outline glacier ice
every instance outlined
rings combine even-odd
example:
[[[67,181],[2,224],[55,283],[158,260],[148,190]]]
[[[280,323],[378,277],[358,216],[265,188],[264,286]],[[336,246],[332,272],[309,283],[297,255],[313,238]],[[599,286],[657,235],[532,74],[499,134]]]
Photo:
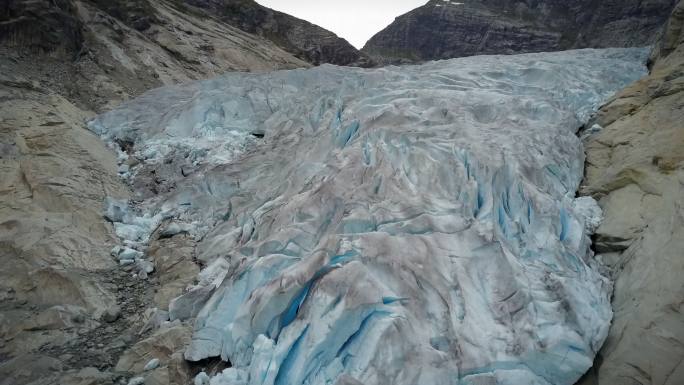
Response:
[[[591,366],[593,358],[605,339],[612,315],[610,305],[611,285],[592,258],[588,234],[599,224],[601,212],[594,201],[574,199],[583,171],[583,149],[575,132],[613,92],[645,74],[646,49],[612,49],[456,59],[415,66],[362,69],[330,66],[259,74],[227,74],[218,78],[154,90],[90,122],[90,128],[111,143],[133,143],[131,167],[126,175],[138,192],[146,218],[168,217],[197,238],[196,258],[208,267],[193,290],[175,301],[178,317],[197,313],[193,338],[184,355],[191,361],[220,356],[233,366],[209,380],[212,385],[261,384],[572,384]],[[152,169],[161,183],[152,189],[144,183]],[[199,310],[192,298],[202,298]],[[205,374],[195,382],[207,383]]]

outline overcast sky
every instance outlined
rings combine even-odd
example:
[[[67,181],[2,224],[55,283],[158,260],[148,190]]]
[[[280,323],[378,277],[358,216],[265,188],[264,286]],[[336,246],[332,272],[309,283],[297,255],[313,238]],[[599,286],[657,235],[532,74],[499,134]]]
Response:
[[[426,3],[429,0],[256,0],[260,4],[311,22],[329,30],[344,38],[357,48],[361,48],[367,40],[392,22],[394,18]]]

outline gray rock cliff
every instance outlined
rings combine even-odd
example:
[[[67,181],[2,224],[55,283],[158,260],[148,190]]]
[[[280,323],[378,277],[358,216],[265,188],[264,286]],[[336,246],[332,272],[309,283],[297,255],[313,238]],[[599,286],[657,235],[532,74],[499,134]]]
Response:
[[[316,65],[327,63],[341,65],[369,67],[375,63],[365,54],[353,47],[350,43],[331,32],[313,24],[284,13],[276,11],[260,5],[252,0],[184,0],[188,4],[203,9],[210,10],[222,20],[249,33],[258,35],[270,40],[285,50],[304,60]]]
[[[596,232],[595,247],[616,282],[613,300],[614,318],[608,339],[601,351],[593,369],[581,384],[586,385],[630,385],[635,384],[672,385],[684,383],[684,279],[684,117],[684,1],[680,1],[671,16],[652,54],[650,75],[622,91],[603,107],[595,121],[603,130],[590,136],[585,143],[587,154],[586,177],[582,193],[598,198],[606,219]]]
[[[388,63],[416,62],[482,54],[507,54],[529,52],[542,52],[578,48],[590,48],[644,46],[652,44],[659,29],[667,18],[675,0],[611,0],[605,1],[583,0],[528,0],[524,1],[502,0],[471,0],[467,1],[431,0],[425,5],[396,18],[393,23],[371,38],[362,50],[378,61]]]

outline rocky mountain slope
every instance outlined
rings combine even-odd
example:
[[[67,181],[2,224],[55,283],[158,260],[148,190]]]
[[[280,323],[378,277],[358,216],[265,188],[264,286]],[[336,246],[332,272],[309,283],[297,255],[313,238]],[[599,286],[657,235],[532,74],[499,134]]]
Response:
[[[605,220],[596,232],[595,247],[604,263],[608,265],[615,282],[613,305],[615,316],[609,336],[592,371],[582,384],[628,384],[676,385],[684,382],[684,270],[684,1],[679,1],[652,55],[652,66],[650,75],[621,92],[602,108],[595,121],[597,131],[586,140],[587,157],[586,178],[581,192],[596,197],[604,210]]]
[[[362,50],[380,62],[389,63],[416,62],[482,54],[506,54],[528,52],[544,52],[574,48],[647,46],[652,43],[676,0],[610,0],[606,1],[584,0],[559,1],[555,0],[520,1],[506,0],[431,0],[427,4],[397,18],[393,23],[371,38]]]
[[[143,273],[138,266],[121,267],[109,252],[117,241],[112,224],[102,216],[105,197],[128,199],[130,190],[121,180],[116,158],[83,124],[87,119],[151,88],[219,75],[227,71],[263,71],[311,66],[267,39],[241,30],[201,11],[175,1],[9,0],[0,5],[0,384],[112,384],[125,376],[108,372],[118,364],[122,374],[127,370],[125,350],[139,340],[150,349],[173,350],[189,340],[188,330],[176,325],[151,338],[145,324],[157,322],[152,309],[179,294],[194,280],[199,267],[185,257],[190,253],[177,238],[171,243],[161,240],[151,246],[164,255],[150,280],[130,279],[133,274]],[[155,374],[161,384],[182,380],[187,367],[181,357],[174,368],[166,363]]]
[[[186,0],[185,3],[204,9],[210,10],[222,20],[249,33],[259,35],[272,41],[282,48],[298,57],[315,65],[327,63],[339,65],[368,67],[374,65],[373,61],[365,54],[355,48],[345,40],[331,32],[315,25],[287,14],[264,7],[252,0]]]
[[[7,76],[19,76],[39,82],[41,87],[47,87],[90,110],[98,110],[154,87],[219,75],[227,71],[258,71],[309,66],[306,62],[295,57],[266,39],[249,34],[200,12],[193,13],[171,1],[130,0],[116,3],[97,0],[76,1],[72,0],[36,1],[13,0],[5,3],[0,10],[0,44],[3,73]]]

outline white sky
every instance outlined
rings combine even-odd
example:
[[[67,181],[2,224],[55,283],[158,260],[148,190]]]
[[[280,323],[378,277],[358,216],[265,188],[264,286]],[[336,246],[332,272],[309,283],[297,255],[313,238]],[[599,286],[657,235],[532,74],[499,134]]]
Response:
[[[265,6],[308,21],[331,31],[344,38],[359,49],[375,34],[391,23],[394,18],[424,4],[429,0],[296,0],[257,0],[257,2]]]

